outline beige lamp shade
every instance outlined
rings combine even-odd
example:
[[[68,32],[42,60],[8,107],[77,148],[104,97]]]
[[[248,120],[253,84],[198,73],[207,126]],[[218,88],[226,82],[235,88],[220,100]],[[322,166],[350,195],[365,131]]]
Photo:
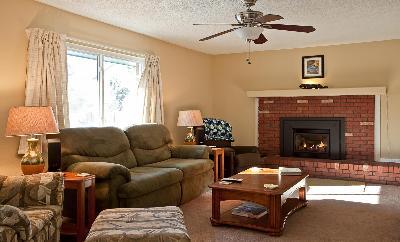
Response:
[[[8,119],[7,124],[5,135],[8,136],[24,136],[36,134],[41,134],[58,133],[59,131],[53,112],[51,107],[12,107],[9,111]]]
[[[193,127],[197,126],[201,126],[203,125],[203,121],[202,116],[200,110],[187,110],[183,111],[179,111],[177,126]]]

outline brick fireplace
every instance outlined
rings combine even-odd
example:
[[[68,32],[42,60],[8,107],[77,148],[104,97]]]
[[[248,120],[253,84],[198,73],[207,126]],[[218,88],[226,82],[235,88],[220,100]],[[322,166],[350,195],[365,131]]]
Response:
[[[386,162],[379,162],[381,158],[380,147],[381,97],[386,95],[386,87],[368,87],[366,88],[345,88],[310,90],[295,89],[289,90],[279,90],[247,91],[248,97],[257,98],[256,104],[257,128],[256,132],[257,142],[262,153],[266,155],[265,159],[268,164],[290,167],[298,167],[302,170],[309,173],[311,177],[357,180],[367,182],[400,185],[400,163]],[[327,120],[343,120],[344,125],[344,156],[339,158],[328,156],[307,157],[308,155],[291,156],[281,155],[281,122],[286,119],[291,120]],[[299,127],[289,126],[294,129],[290,134],[295,141],[291,143],[294,150],[300,144],[299,152],[316,150],[321,153],[330,151],[323,145],[329,145],[331,141],[332,130],[323,125],[319,127],[305,126]],[[296,134],[301,134],[300,143],[296,143]]]
[[[370,161],[374,161],[374,130],[375,108],[375,95],[343,95],[341,96],[314,96],[292,97],[260,97],[258,100],[258,139],[259,147],[261,152],[269,155],[279,155],[281,152],[281,139],[280,120],[283,118],[344,118],[344,148],[345,158],[349,160]]]

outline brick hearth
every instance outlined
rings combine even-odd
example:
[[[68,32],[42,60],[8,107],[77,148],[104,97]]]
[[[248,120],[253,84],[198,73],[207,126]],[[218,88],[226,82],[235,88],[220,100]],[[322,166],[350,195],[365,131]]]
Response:
[[[297,167],[304,171],[309,173],[311,177],[328,178],[350,180],[355,180],[367,182],[385,184],[400,185],[400,163],[373,162],[361,161],[339,160],[314,159],[306,158],[283,157],[277,156],[268,156],[264,158],[268,164],[273,164],[286,167]]]
[[[374,128],[375,106],[375,95],[346,95],[344,96],[326,96],[292,97],[263,97],[259,98],[258,128],[259,140],[259,148],[262,153],[270,155],[276,155],[280,153],[280,124],[279,119],[282,117],[344,117],[346,125],[345,130],[345,143],[346,159],[351,160],[374,161]]]

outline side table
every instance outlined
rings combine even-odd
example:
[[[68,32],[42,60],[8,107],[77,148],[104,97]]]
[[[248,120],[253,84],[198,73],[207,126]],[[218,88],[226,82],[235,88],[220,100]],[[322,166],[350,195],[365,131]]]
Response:
[[[212,148],[214,161],[214,182],[215,182],[223,178],[224,178],[224,149],[222,148]]]
[[[95,206],[95,175],[82,176],[78,176],[74,173],[66,172],[64,174],[64,195],[68,192],[72,196],[64,196],[63,222],[61,229],[61,235],[71,235],[76,236],[76,241],[80,242],[84,241],[86,236],[90,229],[90,228],[96,217]],[[70,213],[75,209],[75,214]]]

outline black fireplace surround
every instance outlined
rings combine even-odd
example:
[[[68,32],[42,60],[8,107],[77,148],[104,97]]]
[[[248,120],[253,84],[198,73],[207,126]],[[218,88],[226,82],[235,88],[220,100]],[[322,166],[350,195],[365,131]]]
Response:
[[[281,156],[288,157],[292,156],[301,157],[305,157],[336,160],[345,159],[345,122],[344,118],[294,118],[280,118],[280,150]]]

